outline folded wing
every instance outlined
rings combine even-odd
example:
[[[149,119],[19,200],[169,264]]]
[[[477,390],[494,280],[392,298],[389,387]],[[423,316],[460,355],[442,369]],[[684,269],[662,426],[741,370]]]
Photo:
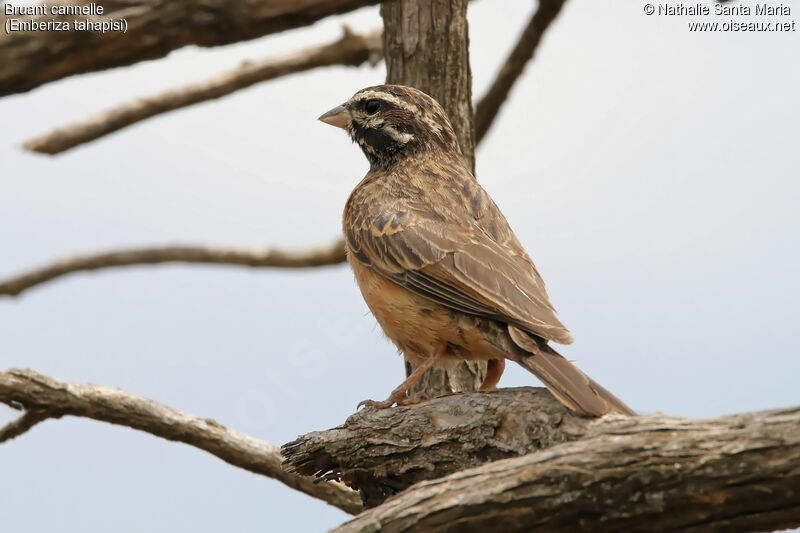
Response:
[[[476,225],[466,227],[428,218],[419,213],[405,212],[387,213],[359,227],[351,227],[346,236],[349,249],[356,258],[398,284],[445,306],[463,312],[501,321],[548,340],[564,344],[572,343],[572,336],[556,317],[545,290],[544,284],[527,255],[514,253],[508,246],[495,242],[489,234]]]

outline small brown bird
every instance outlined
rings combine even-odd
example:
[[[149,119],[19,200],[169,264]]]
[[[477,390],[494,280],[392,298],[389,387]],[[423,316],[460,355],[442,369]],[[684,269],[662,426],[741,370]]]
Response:
[[[548,345],[548,340],[568,345],[574,339],[556,316],[540,275],[497,206],[474,178],[462,155],[453,129],[442,107],[424,92],[405,86],[383,85],[362,89],[346,102],[322,115],[319,120],[346,130],[368,158],[371,168],[349,197],[345,208],[343,223],[348,259],[366,303],[388,337],[417,369],[383,402],[367,401],[360,404],[382,408],[417,402],[407,391],[429,367],[459,360],[488,360],[490,369],[481,389],[495,387],[503,371],[505,359],[513,360],[535,374],[562,403],[581,415],[598,416],[611,412],[635,415],[629,407],[588,377]]]

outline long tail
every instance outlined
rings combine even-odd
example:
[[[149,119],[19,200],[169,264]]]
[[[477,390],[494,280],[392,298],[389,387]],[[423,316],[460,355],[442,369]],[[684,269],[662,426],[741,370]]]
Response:
[[[558,400],[576,413],[586,416],[600,416],[613,412],[629,415],[637,414],[619,399],[586,375],[542,340],[533,337],[512,325],[507,328],[514,343],[527,352],[514,360],[538,377]]]

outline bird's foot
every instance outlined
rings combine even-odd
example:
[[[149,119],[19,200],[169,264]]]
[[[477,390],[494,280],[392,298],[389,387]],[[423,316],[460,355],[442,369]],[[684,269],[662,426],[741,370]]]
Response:
[[[419,394],[409,395],[408,390],[419,380],[424,373],[438,362],[445,353],[447,349],[447,343],[443,342],[439,346],[434,354],[427,359],[420,365],[396,388],[395,388],[387,399],[383,401],[366,400],[359,403],[357,409],[363,406],[381,409],[389,408],[396,403],[400,406],[405,405],[411,405],[419,403],[425,398]]]
[[[380,409],[384,409],[389,408],[396,402],[390,398],[383,401],[365,400],[360,402],[357,406],[357,410],[363,407],[374,407]]]
[[[425,399],[423,395],[420,394],[408,395],[405,390],[395,390],[386,400],[382,401],[366,400],[362,401],[358,404],[357,409],[363,407],[374,407],[380,409],[384,409],[392,407],[395,403],[399,406],[413,405],[419,403]]]

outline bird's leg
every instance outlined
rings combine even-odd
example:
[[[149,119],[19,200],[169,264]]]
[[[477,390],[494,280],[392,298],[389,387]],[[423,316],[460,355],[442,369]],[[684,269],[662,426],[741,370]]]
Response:
[[[371,400],[366,400],[359,403],[357,409],[362,406],[379,408],[381,409],[390,407],[394,404],[403,405],[418,403],[419,399],[416,397],[408,397],[407,392],[422,376],[425,372],[437,363],[444,355],[447,349],[447,343],[443,342],[439,346],[436,351],[419,366],[396,388],[392,392],[386,400],[380,402]]]
[[[487,366],[487,374],[483,382],[480,387],[480,390],[487,390],[495,387],[499,381],[503,373],[505,366],[505,359],[489,359]]]

